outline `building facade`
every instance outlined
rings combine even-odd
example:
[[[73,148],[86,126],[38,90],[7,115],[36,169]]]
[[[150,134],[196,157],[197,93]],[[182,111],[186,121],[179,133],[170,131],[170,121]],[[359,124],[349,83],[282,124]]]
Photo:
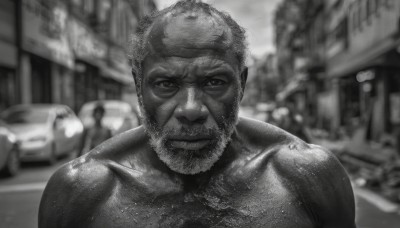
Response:
[[[133,83],[128,56],[130,38],[135,32],[140,18],[156,9],[153,0],[23,0],[13,1],[7,0],[1,2],[0,13],[2,28],[0,32],[0,50],[8,54],[0,56],[0,83],[1,87],[0,106],[0,111],[14,104],[21,103],[58,103],[67,104],[77,112],[84,102],[101,99],[122,99],[125,92],[132,92]]]
[[[275,16],[275,23],[278,69],[279,77],[282,77],[280,91],[277,95],[278,102],[294,107],[296,111],[302,113],[306,118],[307,124],[316,125],[318,120],[317,115],[318,115],[317,98],[315,94],[321,81],[320,79],[324,68],[324,61],[325,43],[324,36],[325,17],[322,1],[308,0],[286,0],[280,5]]]
[[[347,47],[333,55],[327,65],[326,75],[329,79],[338,81],[340,111],[339,124],[344,125],[365,126],[368,133],[366,139],[380,143],[382,137],[388,134],[393,134],[399,126],[399,116],[400,69],[399,64],[400,60],[398,51],[399,37],[400,2],[392,0],[368,1],[353,0],[340,2],[343,8],[347,10],[344,17],[346,22],[347,30],[346,38]]]
[[[0,1],[0,54],[1,52],[0,59],[0,110],[17,103],[19,99],[18,94],[18,83],[16,75],[17,75],[18,61],[17,25],[17,18],[15,17],[17,10],[17,5],[14,1],[10,0]]]
[[[306,102],[304,112],[307,116],[312,117],[314,126],[324,128],[334,132],[347,127],[350,131],[359,128],[366,128],[365,140],[379,142],[388,136],[392,136],[399,130],[400,118],[400,77],[399,58],[400,32],[399,28],[400,14],[400,2],[393,0],[332,0],[324,1],[302,0],[286,0],[281,4],[291,5],[296,8],[297,19],[291,26],[291,33],[287,32],[282,35],[282,30],[277,22],[275,26],[277,33],[277,53],[284,53],[291,58],[278,58],[278,65],[292,68],[287,71],[292,75],[303,74],[305,79],[296,90],[286,94],[284,99],[289,100],[303,92]],[[275,22],[282,20],[282,16],[293,10],[282,6],[277,12]],[[298,58],[303,56],[305,64],[298,68],[288,59]],[[294,42],[284,43],[284,39],[289,40],[300,39],[299,46]],[[282,92],[287,88],[290,82],[285,83]],[[291,77],[286,73],[283,78]],[[294,76],[291,81],[296,81]]]

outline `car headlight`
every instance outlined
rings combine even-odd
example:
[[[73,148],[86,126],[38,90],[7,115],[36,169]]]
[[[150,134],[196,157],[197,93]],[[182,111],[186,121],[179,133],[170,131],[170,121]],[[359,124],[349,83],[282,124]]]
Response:
[[[17,140],[16,136],[12,134],[8,134],[7,136],[8,140],[9,141],[14,144],[15,142],[16,144]]]
[[[0,135],[5,135],[5,136],[9,142],[11,142],[13,144],[17,142],[17,139],[15,135],[13,134],[8,130],[4,128],[0,127]]]

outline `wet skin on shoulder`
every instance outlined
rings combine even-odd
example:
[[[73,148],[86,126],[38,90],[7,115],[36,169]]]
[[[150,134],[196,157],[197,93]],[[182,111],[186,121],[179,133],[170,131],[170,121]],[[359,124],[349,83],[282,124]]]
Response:
[[[196,175],[184,175],[171,171],[158,157],[148,144],[148,138],[143,128],[139,128],[112,139],[106,145],[66,165],[53,176],[46,189],[40,211],[42,218],[40,227],[51,227],[55,224],[59,227],[126,227],[131,225],[138,227],[354,227],[354,201],[349,181],[344,170],[332,154],[316,146],[309,145],[273,126],[253,120],[240,118],[230,144],[220,159],[209,171]]]
[[[150,138],[143,126],[113,138],[86,155],[67,164],[54,174],[44,192],[39,213],[39,227],[278,227],[282,228],[300,227],[354,227],[354,201],[350,183],[345,171],[335,157],[329,152],[319,147],[307,144],[295,137],[271,125],[250,119],[240,118],[233,125],[231,139],[221,155],[206,171],[189,175],[174,171],[159,156],[150,145]],[[241,98],[246,78],[245,70],[239,68],[239,64],[232,51],[232,33],[227,25],[217,16],[194,15],[189,14],[159,18],[150,29],[148,45],[149,52],[144,61],[141,90],[143,110],[159,129],[175,129],[179,126],[192,127],[221,128],[223,122],[231,118]],[[184,137],[170,139],[172,147],[201,151],[212,138]]]

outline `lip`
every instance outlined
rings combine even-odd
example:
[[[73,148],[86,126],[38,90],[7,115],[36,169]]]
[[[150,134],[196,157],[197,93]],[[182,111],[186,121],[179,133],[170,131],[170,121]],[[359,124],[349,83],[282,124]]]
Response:
[[[199,150],[203,148],[209,144],[211,140],[209,139],[201,139],[193,140],[173,139],[175,140],[170,140],[172,146],[176,148],[184,149],[189,150]]]

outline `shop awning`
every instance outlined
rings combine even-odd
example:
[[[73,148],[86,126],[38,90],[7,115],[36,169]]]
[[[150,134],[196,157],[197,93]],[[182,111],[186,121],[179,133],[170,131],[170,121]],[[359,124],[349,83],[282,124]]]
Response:
[[[278,101],[283,101],[295,93],[302,90],[304,87],[304,85],[303,80],[296,78],[294,78],[285,86],[283,90],[276,95],[277,102]]]
[[[123,84],[127,85],[135,83],[134,82],[133,77],[130,70],[128,66],[127,67],[122,73],[122,71],[111,67],[107,65],[105,65],[101,67],[101,71],[100,74],[104,77],[110,78],[122,83]]]
[[[327,70],[326,75],[331,78],[345,76],[368,68],[372,66],[382,65],[386,63],[385,55],[391,51],[396,50],[397,47],[400,47],[400,39],[395,40],[391,37],[382,40],[369,48],[366,48],[359,52],[347,52],[332,59],[328,61]]]

